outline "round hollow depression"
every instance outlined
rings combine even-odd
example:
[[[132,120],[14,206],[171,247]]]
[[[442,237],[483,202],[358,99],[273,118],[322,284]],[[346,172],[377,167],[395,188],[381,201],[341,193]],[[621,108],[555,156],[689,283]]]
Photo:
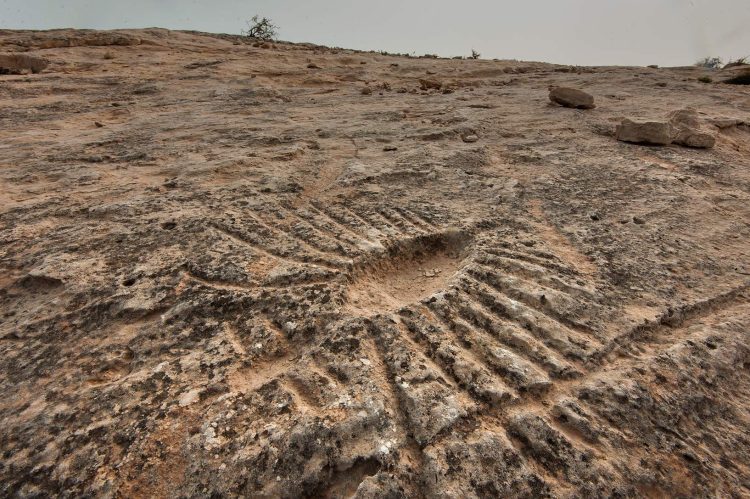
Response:
[[[346,309],[349,313],[365,316],[372,316],[383,312],[394,311],[406,305],[417,302],[446,287],[446,283],[459,271],[469,251],[470,236],[460,231],[448,231],[441,233],[406,240],[391,248],[386,253],[355,268],[352,282],[347,291]]]

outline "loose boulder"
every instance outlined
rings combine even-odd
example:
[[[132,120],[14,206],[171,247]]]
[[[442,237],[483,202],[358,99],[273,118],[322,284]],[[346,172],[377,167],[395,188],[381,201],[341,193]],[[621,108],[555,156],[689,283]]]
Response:
[[[565,107],[581,109],[591,109],[595,108],[594,97],[586,92],[577,89],[564,87],[555,87],[550,90],[549,97],[550,101],[561,105]]]
[[[692,107],[671,112],[666,121],[652,121],[640,122],[629,119],[624,119],[621,124],[617,126],[616,133],[617,140],[628,142],[661,145],[677,144],[695,148],[712,148],[715,144],[715,136],[709,129],[704,126],[697,112]]]
[[[622,141],[636,143],[642,143],[658,145],[669,145],[672,141],[672,133],[670,124],[666,122],[658,122],[654,121],[642,122],[638,122],[628,119],[624,119],[621,124],[616,127],[616,139]]]

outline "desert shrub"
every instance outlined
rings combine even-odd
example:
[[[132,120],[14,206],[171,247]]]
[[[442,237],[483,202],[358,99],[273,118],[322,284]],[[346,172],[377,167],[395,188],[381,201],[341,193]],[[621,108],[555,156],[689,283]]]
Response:
[[[750,58],[750,56],[743,56],[745,57],[741,57],[734,60],[730,60],[724,67],[725,68],[729,68],[739,66],[748,65],[747,59]]]
[[[720,57],[705,57],[695,63],[695,66],[711,69],[717,69],[721,67],[723,62]]]
[[[470,57],[472,59],[479,59],[481,56],[481,54],[476,51],[477,50],[472,49]]]
[[[699,78],[698,77],[698,81],[704,83],[710,83],[713,81],[711,77],[707,76],[703,76]]]
[[[272,40],[276,38],[277,34],[278,26],[274,25],[271,20],[265,17],[260,18],[258,15],[254,15],[251,20],[247,22],[248,29],[242,31],[242,35],[252,38],[263,40]]]

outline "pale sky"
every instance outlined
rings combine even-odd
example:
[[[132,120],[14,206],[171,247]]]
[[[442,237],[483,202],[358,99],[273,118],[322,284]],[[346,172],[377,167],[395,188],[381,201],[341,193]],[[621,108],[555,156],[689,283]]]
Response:
[[[468,55],[473,47],[485,58],[515,59],[586,65],[688,65],[705,56],[720,56],[725,59],[750,55],[750,0],[393,0],[71,0],[0,0],[0,29],[43,29],[67,27],[103,29],[157,27],[238,34],[247,20],[256,13],[271,18],[280,28],[280,39],[360,49],[422,54],[436,53],[442,56]]]

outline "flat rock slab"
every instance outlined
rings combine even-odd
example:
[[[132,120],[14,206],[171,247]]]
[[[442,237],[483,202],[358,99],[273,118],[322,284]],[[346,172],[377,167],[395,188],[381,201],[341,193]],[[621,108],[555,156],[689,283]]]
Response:
[[[634,143],[642,143],[658,145],[668,145],[672,143],[672,136],[670,123],[664,122],[651,121],[643,122],[639,122],[628,119],[624,119],[621,124],[617,126],[616,133],[617,140]]]
[[[719,118],[714,118],[708,121],[718,129],[725,129],[747,124],[747,121],[739,118],[731,118],[717,117]]]
[[[676,144],[694,148],[713,148],[716,141],[715,137],[708,129],[703,126],[697,111],[691,108],[675,110],[669,114],[667,121],[652,121],[640,122],[629,119],[623,120],[616,130],[616,138],[621,141],[635,143],[662,145]]]
[[[549,99],[553,102],[561,105],[565,107],[581,109],[591,109],[595,108],[594,97],[586,92],[577,89],[564,87],[557,87],[550,90]]]

